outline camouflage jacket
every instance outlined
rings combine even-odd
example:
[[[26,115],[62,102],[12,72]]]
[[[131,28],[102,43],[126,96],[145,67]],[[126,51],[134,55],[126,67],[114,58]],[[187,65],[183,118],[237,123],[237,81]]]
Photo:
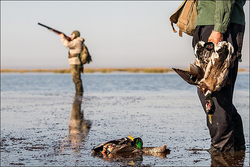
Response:
[[[230,23],[235,23],[243,25],[245,25],[245,16],[243,8],[246,2],[246,0],[198,0],[198,4],[197,8],[198,14],[196,22],[196,25],[214,25],[214,30],[218,32],[225,33]]]
[[[81,64],[79,58],[78,59],[77,54],[79,54],[81,52],[82,48],[82,43],[84,42],[84,38],[78,37],[77,38],[72,40],[73,41],[69,41],[65,38],[61,38],[61,40],[64,45],[65,46],[69,48],[69,53],[68,51],[69,55],[71,55],[68,60],[70,65],[79,64]]]

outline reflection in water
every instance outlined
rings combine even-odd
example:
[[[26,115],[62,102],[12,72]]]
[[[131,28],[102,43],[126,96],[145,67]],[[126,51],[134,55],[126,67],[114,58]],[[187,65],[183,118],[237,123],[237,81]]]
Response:
[[[104,160],[105,161],[121,161],[125,163],[123,164],[136,163],[138,166],[138,162],[140,162],[140,164],[143,160],[143,156],[155,156],[161,158],[166,158],[167,155],[170,154],[170,150],[168,149],[167,148],[165,152],[148,152],[143,151],[143,154],[133,153],[129,152],[125,152],[113,154],[104,154],[100,152],[98,153],[92,153],[92,156],[97,157]]]
[[[215,153],[211,154],[211,165],[212,167],[215,166],[244,166],[245,152],[246,151],[238,151],[240,152],[230,153]]]
[[[141,166],[143,159],[143,158],[142,154],[131,153],[129,152],[130,153],[122,152],[124,153],[110,154],[106,155],[106,154],[97,153],[93,153],[92,156],[99,158],[105,161],[114,162],[119,162],[123,164],[125,166],[133,165],[134,166]]]
[[[82,97],[83,96],[77,95],[76,95],[74,99],[72,107],[72,111],[69,123],[69,140],[71,144],[71,147],[75,150],[73,151],[78,152],[80,148],[82,142],[86,137],[88,134],[92,124],[90,120],[85,120],[83,111],[81,111]]]

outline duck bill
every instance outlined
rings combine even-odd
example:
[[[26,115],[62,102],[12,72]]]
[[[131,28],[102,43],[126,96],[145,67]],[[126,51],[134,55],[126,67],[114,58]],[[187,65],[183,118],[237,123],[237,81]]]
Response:
[[[128,135],[128,136],[133,142],[134,138],[132,136]]]
[[[208,114],[209,119],[209,123],[212,124],[212,114]]]

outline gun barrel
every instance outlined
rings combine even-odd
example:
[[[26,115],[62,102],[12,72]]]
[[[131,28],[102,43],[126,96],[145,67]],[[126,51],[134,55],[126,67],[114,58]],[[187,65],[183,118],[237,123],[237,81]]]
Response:
[[[52,28],[40,23],[37,24],[39,25],[49,29],[50,30],[51,30],[56,33],[58,34],[62,34],[60,33],[65,34],[61,32]]]
[[[49,29],[50,30],[58,34],[64,34],[66,38],[66,39],[70,41],[71,40],[70,37],[67,36],[63,33],[59,31],[45,25],[38,22],[38,25],[42,26]]]
[[[39,23],[38,24],[38,25],[45,27],[49,29],[53,29],[43,24]]]

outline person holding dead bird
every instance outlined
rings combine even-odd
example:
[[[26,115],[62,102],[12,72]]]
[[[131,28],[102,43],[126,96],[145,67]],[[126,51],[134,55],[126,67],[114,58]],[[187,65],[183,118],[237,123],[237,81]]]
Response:
[[[228,42],[232,45],[234,50],[232,54],[231,63],[231,67],[228,74],[229,82],[219,90],[212,93],[211,98],[213,102],[211,108],[212,110],[210,114],[211,118],[207,112],[207,126],[208,126],[211,138],[211,146],[209,150],[210,153],[218,152],[237,151],[246,151],[245,142],[241,117],[233,104],[233,92],[238,70],[238,62],[241,61],[241,53],[245,28],[245,17],[243,7],[246,1],[224,1],[210,0],[208,1],[198,1],[197,10],[198,13],[195,25],[195,31],[193,37],[192,45],[194,49],[196,45],[199,41],[210,42],[214,43],[215,45],[222,41]],[[197,90],[199,98],[204,109],[206,112],[206,98],[202,90],[198,88]]]

